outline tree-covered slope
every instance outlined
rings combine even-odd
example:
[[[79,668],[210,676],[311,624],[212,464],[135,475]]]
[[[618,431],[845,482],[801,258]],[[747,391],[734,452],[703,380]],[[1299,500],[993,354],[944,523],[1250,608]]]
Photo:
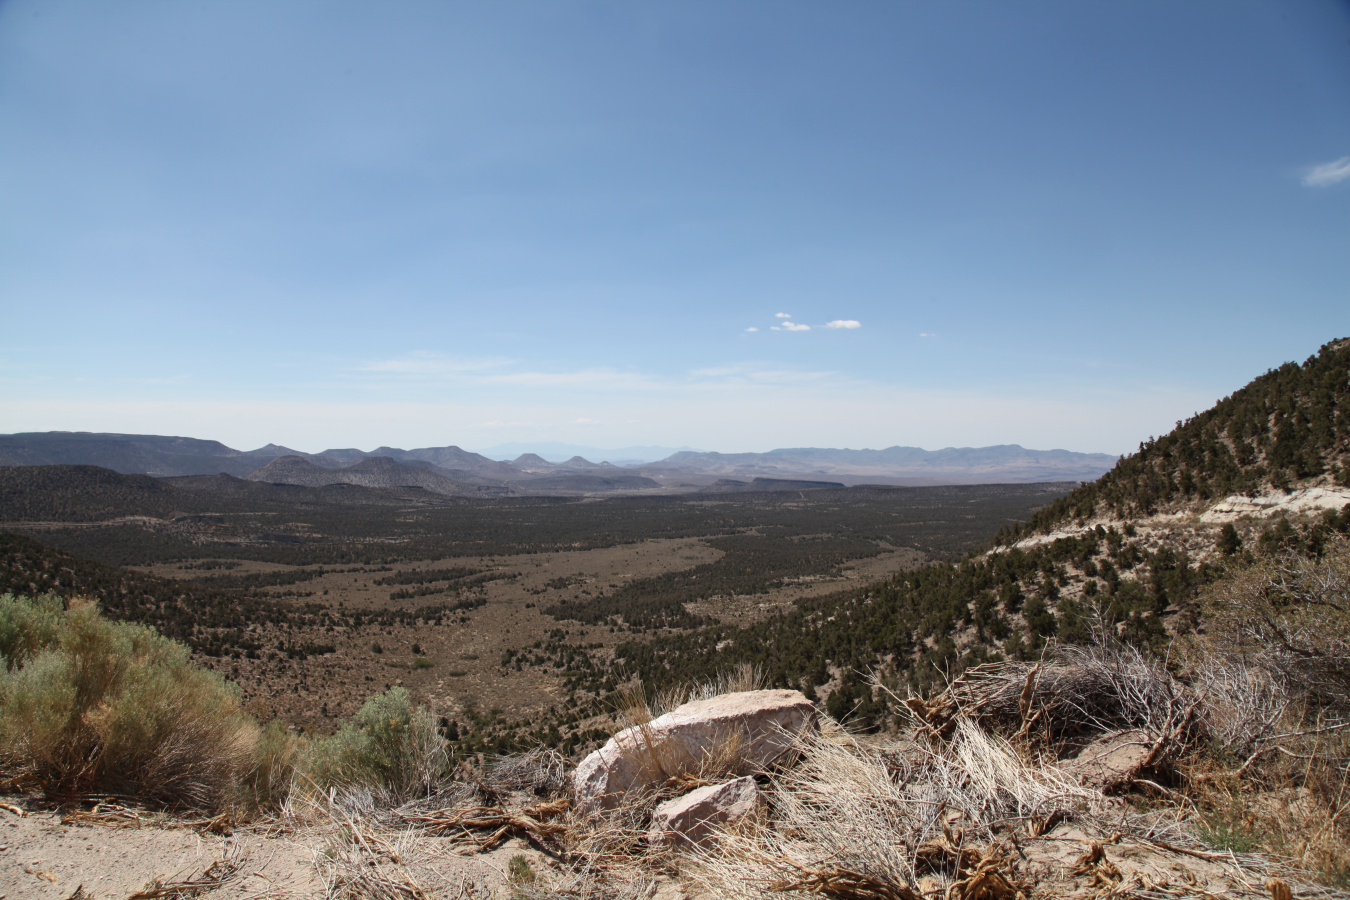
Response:
[[[1000,538],[1013,539],[1024,534],[1047,531],[1056,524],[1071,518],[1086,520],[1096,515],[1122,519],[1150,515],[1168,504],[1288,488],[1297,481],[1323,476],[1350,486],[1350,337],[1330,342],[1301,365],[1292,361],[1264,374],[1204,412],[1182,422],[1169,434],[1140,443],[1139,452],[1123,457],[1111,471],[1038,512],[1026,525],[1012,527]]]

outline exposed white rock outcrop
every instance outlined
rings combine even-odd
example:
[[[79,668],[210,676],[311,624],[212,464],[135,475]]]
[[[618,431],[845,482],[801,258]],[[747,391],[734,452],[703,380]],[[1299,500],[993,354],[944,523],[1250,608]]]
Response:
[[[1350,488],[1328,487],[1312,487],[1287,493],[1277,492],[1251,497],[1236,495],[1228,497],[1213,506],[1201,515],[1201,521],[1207,523],[1220,523],[1231,522],[1244,516],[1255,518],[1266,518],[1281,512],[1299,514],[1328,509],[1340,509],[1350,502]]]
[[[672,777],[693,774],[710,767],[737,774],[748,774],[773,763],[787,751],[795,735],[816,725],[816,709],[800,691],[764,690],[726,694],[686,704],[643,725],[624,730],[583,760],[572,777],[577,806],[584,809],[613,808],[633,789],[657,785]]]

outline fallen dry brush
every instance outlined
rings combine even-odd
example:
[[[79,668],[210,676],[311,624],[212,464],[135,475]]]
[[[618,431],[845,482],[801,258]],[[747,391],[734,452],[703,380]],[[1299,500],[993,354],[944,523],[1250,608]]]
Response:
[[[1136,728],[1156,737],[1171,734],[1190,742],[1202,729],[1199,697],[1170,674],[1165,667],[1131,646],[1104,642],[1093,645],[1056,645],[1037,663],[1010,661],[974,667],[961,675],[942,694],[930,699],[910,698],[905,703],[924,728],[941,737],[946,737],[958,716],[1003,733],[1042,734],[1052,743],[1066,742],[1082,736]]]

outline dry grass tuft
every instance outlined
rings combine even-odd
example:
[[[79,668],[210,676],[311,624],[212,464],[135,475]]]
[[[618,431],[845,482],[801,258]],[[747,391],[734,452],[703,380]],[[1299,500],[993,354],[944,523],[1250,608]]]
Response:
[[[798,766],[782,774],[768,792],[773,815],[769,824],[726,833],[716,845],[694,855],[695,879],[715,897],[764,898],[790,891],[848,896],[911,898],[921,893],[920,876],[936,877],[957,896],[995,896],[1004,884],[1019,889],[997,845],[996,833],[1062,813],[1087,812],[1102,797],[1079,786],[1054,767],[1028,762],[1005,741],[962,718],[953,725],[951,741],[939,744],[913,744],[897,749],[881,749],[835,728],[797,736]]]
[[[499,756],[487,765],[480,781],[492,791],[502,793],[513,792],[527,792],[542,797],[557,797],[567,792],[570,788],[568,760],[555,750],[541,746],[522,754]]]
[[[429,900],[428,896],[404,868],[402,864],[414,835],[410,832],[395,836],[390,842],[362,829],[361,824],[353,821],[315,859],[325,884],[325,900]]]

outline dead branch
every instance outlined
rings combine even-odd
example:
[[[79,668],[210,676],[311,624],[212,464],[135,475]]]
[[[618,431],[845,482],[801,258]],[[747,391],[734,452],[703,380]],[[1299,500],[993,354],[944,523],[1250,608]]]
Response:
[[[201,894],[218,889],[238,878],[242,865],[242,861],[234,860],[220,860],[215,862],[196,878],[187,881],[164,884],[158,881],[151,882],[140,890],[128,896],[126,900],[188,900]]]
[[[785,859],[781,861],[799,871],[795,879],[781,879],[769,883],[768,888],[771,892],[803,891],[843,900],[923,900],[922,895],[906,885],[897,885],[879,880],[866,874],[842,868],[808,868]]]
[[[444,835],[457,842],[475,844],[480,851],[490,849],[512,834],[522,834],[539,839],[567,834],[569,828],[564,822],[549,821],[563,815],[570,806],[570,800],[564,798],[548,803],[542,803],[514,812],[498,806],[440,810],[429,814],[401,816],[402,820],[431,834]],[[481,832],[490,832],[484,837]]]

